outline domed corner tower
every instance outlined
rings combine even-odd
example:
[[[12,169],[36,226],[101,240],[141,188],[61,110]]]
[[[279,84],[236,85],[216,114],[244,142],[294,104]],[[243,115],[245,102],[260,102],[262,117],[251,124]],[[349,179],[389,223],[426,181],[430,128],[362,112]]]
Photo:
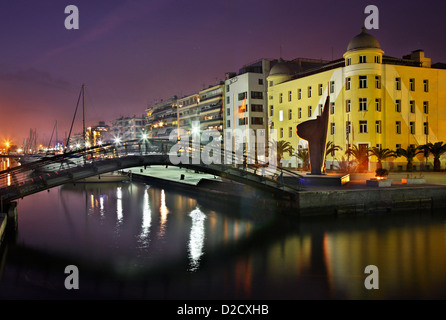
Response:
[[[356,35],[349,43],[346,51],[343,56],[345,60],[345,66],[355,65],[365,63],[374,63],[381,64],[384,52],[381,48],[379,43],[375,37],[367,32],[365,27],[363,27],[360,34]]]
[[[287,81],[291,79],[294,73],[292,67],[289,65],[290,64],[282,59],[280,59],[279,62],[274,65],[271,69],[267,78],[269,88],[276,85]]]

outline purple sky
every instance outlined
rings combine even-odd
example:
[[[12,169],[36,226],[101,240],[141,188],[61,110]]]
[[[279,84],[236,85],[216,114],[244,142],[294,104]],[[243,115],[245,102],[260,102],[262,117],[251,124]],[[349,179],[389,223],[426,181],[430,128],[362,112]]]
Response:
[[[417,49],[424,49],[426,56],[432,58],[432,62],[446,62],[446,37],[445,0],[405,1],[365,1],[231,0],[220,1],[208,0],[66,0],[0,1],[0,145],[8,139],[19,146],[32,128],[36,128],[40,138],[47,142],[57,119],[60,138],[69,130],[81,85],[86,83],[86,111],[87,125],[95,125],[99,120],[110,121],[121,116],[143,115],[147,105],[174,95],[182,96],[196,92],[223,79],[226,71],[237,71],[244,64],[263,58],[279,58],[281,46],[283,59],[301,57],[331,59],[341,58],[351,38],[358,34],[367,16],[363,10],[371,3],[379,8],[379,29],[370,31],[378,40],[386,55],[400,57]],[[80,30],[65,30],[65,6],[72,4],[79,8]],[[82,118],[78,113],[75,131],[81,131]]]

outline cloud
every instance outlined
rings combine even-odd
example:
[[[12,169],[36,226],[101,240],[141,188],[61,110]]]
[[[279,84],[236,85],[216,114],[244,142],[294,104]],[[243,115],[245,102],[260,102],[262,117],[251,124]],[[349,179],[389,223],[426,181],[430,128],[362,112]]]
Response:
[[[62,54],[65,52],[84,45],[94,42],[102,36],[112,31],[126,22],[136,18],[144,14],[152,6],[148,6],[144,1],[130,1],[116,8],[107,14],[101,19],[99,19],[93,29],[79,38],[75,41],[55,48],[47,52],[37,60],[37,63],[47,60],[52,57]],[[82,18],[80,18],[82,24]],[[82,30],[82,25],[80,27]]]
[[[23,82],[32,84],[36,84],[48,87],[64,90],[69,90],[72,88],[72,84],[66,80],[54,78],[51,74],[45,71],[40,70],[33,68],[29,68],[25,70],[21,70],[13,72],[4,70],[3,68],[0,68],[0,81],[13,82]]]

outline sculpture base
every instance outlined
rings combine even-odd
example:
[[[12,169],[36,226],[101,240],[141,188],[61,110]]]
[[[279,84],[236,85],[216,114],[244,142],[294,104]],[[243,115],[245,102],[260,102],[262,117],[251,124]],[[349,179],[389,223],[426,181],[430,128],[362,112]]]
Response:
[[[350,180],[350,174],[332,175],[325,174],[319,175],[308,174],[302,177],[301,176],[300,181],[303,186],[341,186],[349,182]]]

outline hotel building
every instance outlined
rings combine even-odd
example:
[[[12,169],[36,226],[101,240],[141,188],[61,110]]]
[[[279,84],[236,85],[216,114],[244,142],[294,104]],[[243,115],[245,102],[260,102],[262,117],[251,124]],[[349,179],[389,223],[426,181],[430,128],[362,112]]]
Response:
[[[378,147],[391,149],[406,148],[410,145],[418,146],[431,142],[446,141],[446,71],[443,64],[431,64],[431,60],[425,57],[423,50],[417,50],[400,59],[385,55],[377,39],[364,29],[351,40],[342,59],[326,62],[313,60],[314,67],[303,68],[298,65],[303,61],[312,62],[307,59],[298,59],[291,61],[281,61],[272,67],[267,80],[269,129],[277,129],[277,140],[289,141],[295,149],[307,147],[307,142],[296,135],[296,125],[320,115],[327,96],[330,96],[330,108],[327,141],[331,141],[343,149],[328,156],[326,160],[327,169],[336,168],[337,162],[342,160],[346,150],[353,145],[363,148]],[[383,162],[384,168],[395,170],[404,169],[406,164],[405,158],[390,158]],[[284,155],[285,164],[292,167],[300,167],[299,160],[294,156]],[[423,166],[426,159],[420,154],[414,163],[416,167]],[[370,157],[369,170],[375,170],[376,161],[375,157]]]

